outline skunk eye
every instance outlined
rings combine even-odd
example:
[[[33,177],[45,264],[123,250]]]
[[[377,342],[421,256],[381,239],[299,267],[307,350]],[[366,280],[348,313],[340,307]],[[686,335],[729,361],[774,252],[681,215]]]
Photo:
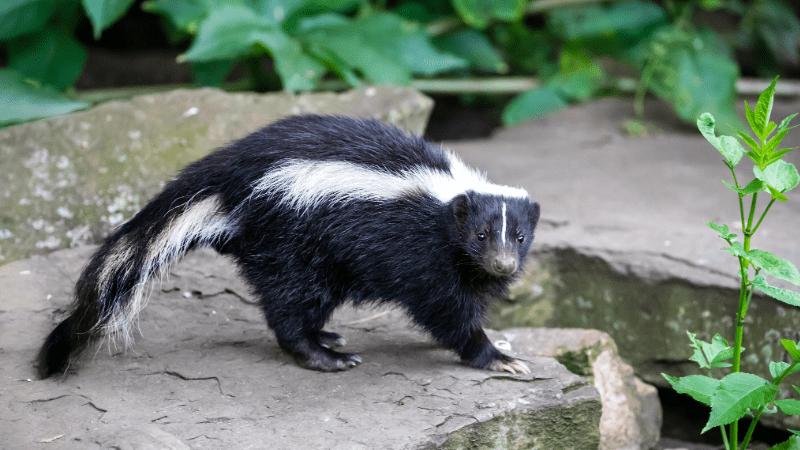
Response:
[[[523,243],[525,239],[525,236],[523,235],[519,235],[517,238],[517,239],[519,243]]]
[[[477,233],[477,238],[479,241],[483,241],[486,237],[485,233],[481,232]]]

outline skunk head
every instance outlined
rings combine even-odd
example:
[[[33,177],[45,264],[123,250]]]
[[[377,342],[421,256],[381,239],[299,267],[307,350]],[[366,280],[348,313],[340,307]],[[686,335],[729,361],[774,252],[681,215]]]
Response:
[[[534,238],[534,231],[539,218],[540,209],[539,204],[523,198],[488,195],[471,191],[454,197],[451,203],[457,237],[461,248],[472,262],[477,265],[485,272],[496,277],[510,276],[520,269]]]

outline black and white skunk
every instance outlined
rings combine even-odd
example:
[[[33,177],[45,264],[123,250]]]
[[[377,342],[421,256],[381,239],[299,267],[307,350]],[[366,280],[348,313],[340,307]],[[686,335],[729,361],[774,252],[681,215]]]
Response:
[[[312,115],[283,119],[191,164],[132,219],[120,227],[93,256],[76,284],[76,298],[69,315],[47,337],[37,359],[41,378],[64,373],[82,350],[108,333],[118,334],[129,346],[134,320],[147,301],[148,283],[193,248],[207,246],[233,258],[258,299],[265,316],[281,347],[303,367],[324,371],[346,370],[362,362],[358,354],[334,352],[332,346],[345,344],[340,335],[322,329],[334,309],[348,300],[355,303],[392,301],[401,305],[415,322],[472,367],[529,373],[526,365],[499,352],[481,329],[484,311],[491,298],[502,294],[521,268],[533,239],[540,209],[522,189],[493,184],[449,152],[377,121]]]

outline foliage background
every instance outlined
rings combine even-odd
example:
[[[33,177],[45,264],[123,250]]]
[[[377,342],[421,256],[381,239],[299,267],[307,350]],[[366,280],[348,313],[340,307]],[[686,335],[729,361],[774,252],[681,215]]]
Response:
[[[671,103],[679,117],[691,123],[703,112],[713,113],[722,129],[741,124],[732,109],[743,61],[753,75],[768,76],[800,68],[800,22],[795,11],[786,0],[633,0],[600,2],[589,0],[209,0],[10,0],[0,3],[0,123],[6,124],[87,107],[95,99],[79,93],[73,88],[87,61],[87,46],[125,15],[145,12],[159,17],[165,34],[182,50],[176,62],[190,66],[195,85],[236,89],[301,91],[345,88],[366,83],[406,84],[433,80],[453,92],[470,92],[466,99],[497,90],[497,77],[537,77],[538,83],[504,103],[502,122],[511,125],[555,111],[567,105],[621,90],[621,80],[633,78],[637,111],[641,116],[644,97],[648,92]],[[79,36],[88,23],[92,36]]]

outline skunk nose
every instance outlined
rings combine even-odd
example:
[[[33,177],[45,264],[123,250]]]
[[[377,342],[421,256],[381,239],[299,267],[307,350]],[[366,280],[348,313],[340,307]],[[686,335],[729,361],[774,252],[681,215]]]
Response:
[[[492,268],[497,275],[507,275],[513,273],[517,268],[517,259],[515,255],[508,253],[497,255],[492,263]]]

